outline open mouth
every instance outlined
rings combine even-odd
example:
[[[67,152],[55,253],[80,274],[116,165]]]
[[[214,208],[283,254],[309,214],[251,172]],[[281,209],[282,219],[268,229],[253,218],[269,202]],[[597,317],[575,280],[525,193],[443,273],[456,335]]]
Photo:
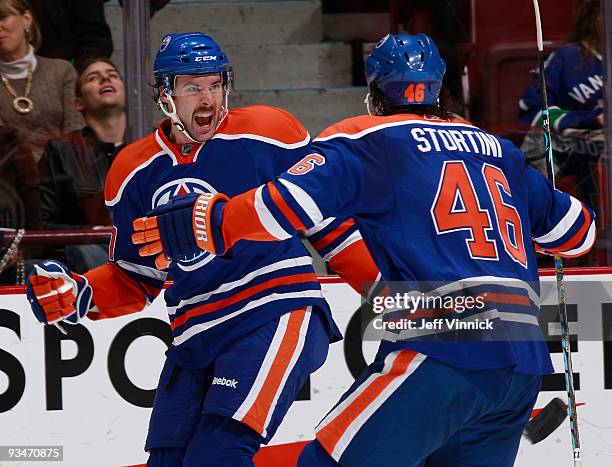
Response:
[[[209,126],[212,122],[213,116],[212,114],[206,116],[198,115],[195,116],[195,121],[198,126],[203,127]]]
[[[115,89],[113,87],[109,86],[105,87],[103,87],[100,92],[100,94],[104,95],[105,94],[114,93],[115,91]]]

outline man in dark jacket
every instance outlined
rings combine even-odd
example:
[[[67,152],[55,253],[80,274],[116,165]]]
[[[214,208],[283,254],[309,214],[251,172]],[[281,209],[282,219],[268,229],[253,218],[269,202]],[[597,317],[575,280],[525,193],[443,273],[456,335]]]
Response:
[[[113,50],[111,32],[104,15],[104,0],[29,0],[31,6],[40,26],[43,39],[43,43],[37,53],[45,57],[66,59],[73,62],[78,68],[90,57],[102,57],[109,58]]]
[[[104,185],[107,172],[117,152],[122,148],[126,125],[124,84],[114,64],[106,59],[89,59],[79,70],[75,91],[76,95],[75,106],[83,115],[87,124],[84,128],[50,140],[40,163],[43,225],[47,229],[65,229],[104,228],[112,224],[104,203]],[[67,262],[72,263],[75,270],[85,270],[107,261],[107,252],[98,245],[67,246],[65,250]]]

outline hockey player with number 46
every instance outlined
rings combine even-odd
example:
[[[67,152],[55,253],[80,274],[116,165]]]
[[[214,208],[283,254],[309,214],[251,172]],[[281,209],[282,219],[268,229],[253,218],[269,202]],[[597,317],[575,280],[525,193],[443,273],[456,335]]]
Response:
[[[56,261],[42,262],[28,279],[28,295],[37,318],[45,323],[75,323],[84,316],[96,320],[141,311],[161,290],[167,278],[173,281],[164,294],[174,338],[161,374],[146,442],[150,467],[253,466],[253,454],[271,439],[308,376],[325,361],[329,343],[341,338],[312,267],[312,258],[298,239],[287,234],[281,243],[240,242],[223,258],[200,250],[184,255],[169,251],[174,261],[168,261],[158,237],[141,232],[145,222],[134,232],[131,222],[153,210],[160,213],[190,204],[200,193],[236,195],[272,180],[308,154],[310,137],[301,124],[289,113],[266,105],[228,109],[228,95],[232,87],[232,72],[225,54],[211,37],[201,33],[170,34],[162,40],[153,69],[160,107],[167,117],[154,133],[126,147],[116,158],[106,179],[105,196],[114,224],[110,263],[79,276]],[[379,273],[352,219],[326,218],[305,233],[317,251],[359,291],[365,293]],[[189,238],[162,221],[155,225],[178,242],[178,250],[189,247]],[[149,256],[139,256],[139,243],[152,242],[144,248]],[[261,220],[275,229],[273,217]],[[285,213],[291,213],[290,207],[280,206]]]
[[[275,180],[230,199],[220,194],[200,197],[192,206],[155,213],[136,223],[171,225],[203,250],[226,256],[243,240],[276,241],[307,230],[329,216],[352,216],[392,293],[404,287],[421,286],[426,298],[474,299],[480,306],[409,309],[405,315],[418,329],[384,333],[375,361],[365,370],[316,428],[316,439],[303,450],[298,467],[341,465],[347,467],[392,467],[513,466],[522,432],[538,395],[542,375],[553,371],[549,354],[538,325],[539,287],[535,248],[569,257],[583,255],[594,245],[595,229],[591,210],[576,199],[555,189],[542,175],[526,165],[524,154],[512,144],[450,114],[439,99],[446,64],[428,35],[387,36],[379,42],[366,62],[366,73],[374,115],[351,118],[331,126],[314,140],[309,155]],[[143,235],[161,236],[162,242],[183,254],[191,253],[158,228],[143,229]],[[386,315],[396,322],[401,310],[391,307]],[[196,223],[196,234],[184,226]],[[433,325],[448,320],[447,328]],[[487,327],[473,326],[486,321]]]

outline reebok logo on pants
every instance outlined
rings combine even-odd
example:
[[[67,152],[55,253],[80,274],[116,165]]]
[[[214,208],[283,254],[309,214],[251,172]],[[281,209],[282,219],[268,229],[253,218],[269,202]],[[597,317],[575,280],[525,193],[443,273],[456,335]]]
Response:
[[[214,377],[212,383],[212,385],[218,385],[225,386],[233,388],[237,388],[238,381],[234,379],[227,379],[224,377]]]

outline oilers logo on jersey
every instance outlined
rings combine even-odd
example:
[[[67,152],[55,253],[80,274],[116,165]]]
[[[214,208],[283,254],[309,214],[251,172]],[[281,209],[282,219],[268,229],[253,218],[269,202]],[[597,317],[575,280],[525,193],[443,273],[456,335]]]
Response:
[[[201,179],[189,177],[191,178],[182,178],[171,181],[164,184],[154,192],[151,201],[151,207],[152,209],[168,203],[170,199],[177,196],[181,196],[193,193],[217,193],[217,190],[209,183]],[[214,259],[215,256],[207,252],[201,252],[189,257],[179,260],[178,267],[185,271],[191,271],[199,268],[207,264]]]

